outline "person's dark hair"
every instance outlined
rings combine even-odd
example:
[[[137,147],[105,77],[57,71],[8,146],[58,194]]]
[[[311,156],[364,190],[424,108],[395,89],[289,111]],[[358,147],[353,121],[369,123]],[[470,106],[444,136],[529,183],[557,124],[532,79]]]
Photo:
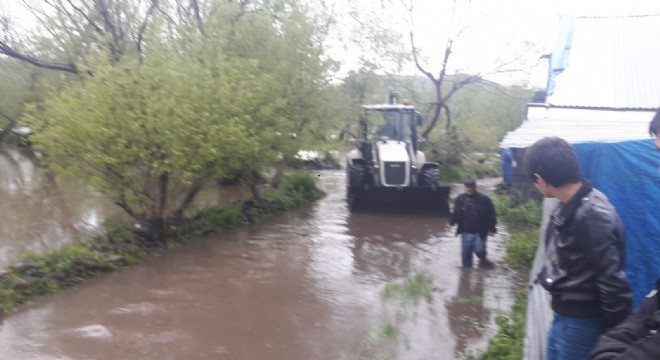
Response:
[[[656,113],[649,126],[649,133],[651,136],[655,136],[660,133],[660,108],[659,108]]]
[[[562,139],[557,137],[544,137],[525,150],[524,165],[525,170],[532,181],[536,181],[534,174],[538,174],[546,182],[554,187],[560,187],[565,185],[579,182],[581,177],[578,160],[573,148],[569,143]]]

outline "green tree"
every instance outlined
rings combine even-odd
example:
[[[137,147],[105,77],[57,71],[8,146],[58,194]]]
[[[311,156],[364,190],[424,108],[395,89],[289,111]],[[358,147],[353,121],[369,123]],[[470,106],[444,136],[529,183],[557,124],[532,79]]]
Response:
[[[182,218],[200,189],[209,182],[239,174],[244,175],[257,197],[254,174],[297,152],[301,143],[296,135],[320,122],[324,113],[323,104],[316,101],[323,96],[330,62],[324,60],[323,50],[318,41],[324,37],[323,28],[306,16],[306,9],[288,1],[258,4],[209,1],[215,11],[201,8],[199,22],[172,28],[171,19],[162,18],[143,34],[149,39],[143,51],[117,59],[102,52],[85,58],[89,72],[80,73],[81,80],[72,82],[61,92],[44,103],[33,107],[27,121],[35,130],[33,141],[57,173],[84,177],[138,221],[151,227],[159,240],[165,241],[168,226]]]

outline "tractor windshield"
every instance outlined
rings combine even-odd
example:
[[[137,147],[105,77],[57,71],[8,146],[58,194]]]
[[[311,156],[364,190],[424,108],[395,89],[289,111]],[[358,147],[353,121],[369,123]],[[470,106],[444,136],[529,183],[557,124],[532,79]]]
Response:
[[[385,138],[389,140],[396,140],[411,143],[413,135],[414,117],[414,111],[407,109],[386,109],[376,112],[372,112],[369,117],[369,121],[371,124],[370,138],[373,140],[379,140]]]

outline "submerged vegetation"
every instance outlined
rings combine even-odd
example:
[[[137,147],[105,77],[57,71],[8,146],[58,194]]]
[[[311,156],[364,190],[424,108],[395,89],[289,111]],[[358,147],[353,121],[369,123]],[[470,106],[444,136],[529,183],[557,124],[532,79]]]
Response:
[[[41,255],[31,254],[0,272],[0,316],[14,309],[21,304],[36,296],[54,293],[58,291],[78,284],[86,279],[136,263],[149,256],[161,253],[165,250],[161,243],[125,223],[110,222],[105,225],[104,234],[66,246],[56,251]],[[180,227],[175,238],[180,242],[193,235],[216,233],[226,229],[256,222],[259,218],[293,208],[320,198],[324,195],[316,186],[315,179],[305,173],[284,177],[280,187],[266,192],[260,200],[251,199],[230,204],[211,207],[204,210]]]
[[[357,355],[357,360],[378,359],[395,359],[390,353],[391,347],[395,342],[401,341],[408,346],[409,340],[406,335],[400,331],[399,326],[403,322],[408,321],[415,312],[414,307],[423,299],[430,299],[434,291],[439,290],[433,286],[433,278],[425,273],[418,272],[410,275],[400,282],[392,282],[385,284],[380,293],[384,313],[381,326],[368,332]]]

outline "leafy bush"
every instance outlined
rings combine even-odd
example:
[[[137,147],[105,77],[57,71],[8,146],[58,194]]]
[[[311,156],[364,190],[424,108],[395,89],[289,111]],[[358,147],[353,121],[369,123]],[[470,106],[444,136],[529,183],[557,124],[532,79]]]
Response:
[[[437,162],[446,166],[451,165],[461,165],[461,154],[465,153],[467,148],[470,144],[469,138],[462,133],[457,127],[453,126],[445,131],[436,131],[432,133],[430,138],[426,142],[422,143],[422,150],[425,151],[428,161]]]
[[[540,201],[529,201],[522,203],[508,196],[503,196],[502,195],[494,197],[493,202],[498,215],[507,225],[510,229],[519,230],[531,228],[535,229],[540,226],[542,214],[542,205]]]
[[[519,271],[524,274],[528,274],[531,268],[538,245],[539,239],[539,235],[538,231],[533,231],[529,232],[524,232],[513,234],[507,249],[507,254],[505,260],[508,265],[512,268]]]
[[[476,163],[469,165],[451,165],[442,167],[440,175],[442,181],[449,182],[458,182],[468,178],[475,178],[475,179],[487,177],[494,177],[501,176],[501,171],[499,167],[492,163],[488,162]]]
[[[315,180],[308,174],[293,174],[284,178],[281,183],[279,189],[285,194],[300,200],[312,200],[319,199],[324,193],[317,188]]]
[[[213,206],[202,210],[195,221],[193,227],[196,233],[203,234],[218,231],[222,229],[234,228],[243,225],[247,223],[246,219],[242,211],[240,204],[224,204],[226,205]]]

